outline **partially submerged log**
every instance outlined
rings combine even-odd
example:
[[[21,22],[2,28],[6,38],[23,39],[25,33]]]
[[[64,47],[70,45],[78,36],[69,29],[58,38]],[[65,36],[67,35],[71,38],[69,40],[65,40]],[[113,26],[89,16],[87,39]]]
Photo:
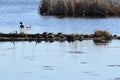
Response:
[[[58,41],[62,42],[60,41],[67,41],[71,42],[77,40],[81,41],[84,40],[94,40],[96,42],[107,42],[113,39],[120,39],[120,37],[116,35],[112,36],[109,32],[109,35],[106,35],[107,31],[104,35],[103,33],[100,37],[100,34],[97,35],[96,32],[97,34],[97,30],[94,34],[83,34],[85,35],[81,34],[64,34],[60,33],[56,34],[50,33],[45,32],[41,34],[37,33],[38,34],[22,34],[24,33],[20,34],[22,33],[17,34],[15,33],[7,34],[1,33],[0,36],[0,40],[1,42],[6,41],[34,41],[38,42],[45,41],[50,41],[51,42]],[[102,32],[101,30],[100,33],[102,33]],[[104,33],[104,30],[103,32]]]

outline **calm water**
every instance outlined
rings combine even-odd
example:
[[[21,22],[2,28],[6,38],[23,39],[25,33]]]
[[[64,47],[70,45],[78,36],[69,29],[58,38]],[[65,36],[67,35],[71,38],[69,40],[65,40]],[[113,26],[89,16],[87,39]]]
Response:
[[[103,30],[107,30],[111,32],[112,34],[116,34],[120,35],[120,29],[119,24],[120,26],[120,20],[119,18],[115,18],[99,19],[89,19],[71,18],[65,18],[61,19],[54,17],[44,17],[39,15],[39,6],[40,0],[7,0],[0,0],[0,32],[5,32],[7,33],[12,32],[19,31],[19,22],[22,21],[23,21],[24,25],[27,26],[32,26],[32,30],[31,31],[27,31],[27,33],[42,33],[46,31],[48,32],[52,32],[56,33],[60,32],[69,33],[92,33],[96,30],[98,29]]]
[[[120,56],[119,52],[120,48],[120,41],[114,40],[110,43],[107,45],[95,45],[93,41],[89,40],[87,41],[81,41],[83,42],[76,41],[72,43],[64,42],[52,42],[54,43],[45,42],[37,43],[37,44],[34,42],[28,43],[30,42],[15,42],[14,44],[11,42],[1,42],[0,45],[0,79],[5,80],[120,80],[117,78],[120,78],[120,60],[119,56]]]
[[[28,43],[30,42],[14,42],[16,43],[8,42],[0,42],[0,79],[3,80],[120,80],[120,60],[119,56],[120,56],[119,52],[120,48],[120,41],[116,40],[114,40],[107,44],[96,45],[93,41],[89,40],[87,41],[81,41],[83,42],[76,41],[72,43],[64,42],[54,42],[52,43],[48,42],[44,42],[38,43],[34,42]],[[32,30],[28,31],[25,32],[28,33],[42,33],[46,31],[48,32],[52,32],[56,33],[60,32],[67,33],[92,33],[96,30],[98,29],[103,30],[107,30],[114,34],[120,35],[120,19],[118,18],[95,19],[91,19],[69,18],[61,18],[61,19],[54,17],[49,17],[39,16],[38,11],[40,0],[0,0],[0,32],[8,33],[10,32],[14,32],[17,30],[19,33],[19,21],[23,21],[24,25],[27,26],[32,26]]]

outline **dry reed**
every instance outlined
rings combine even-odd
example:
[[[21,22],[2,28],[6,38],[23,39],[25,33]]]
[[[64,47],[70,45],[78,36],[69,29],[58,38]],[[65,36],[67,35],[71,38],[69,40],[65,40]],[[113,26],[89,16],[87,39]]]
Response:
[[[120,1],[118,0],[42,0],[40,8],[40,14],[43,15],[48,15],[63,16],[78,16],[83,17],[81,16],[85,17],[84,16],[88,17],[86,16],[90,17],[92,16],[93,17],[98,17],[96,16],[100,17],[115,16],[120,16]]]

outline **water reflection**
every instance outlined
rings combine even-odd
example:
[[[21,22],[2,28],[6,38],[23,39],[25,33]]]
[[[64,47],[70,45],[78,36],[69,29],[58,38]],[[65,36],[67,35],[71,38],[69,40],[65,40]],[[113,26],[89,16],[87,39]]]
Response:
[[[52,43],[48,42],[44,42],[44,41],[40,43],[32,42],[14,42],[15,46],[10,42],[6,42],[0,43],[0,45],[1,49],[6,49],[6,50],[0,50],[0,63],[1,67],[0,68],[0,74],[1,76],[2,74],[1,79],[6,80],[12,79],[13,80],[17,80],[15,79],[22,80],[63,80],[67,79],[84,80],[96,80],[94,79],[101,80],[108,80],[112,77],[113,78],[117,76],[119,76],[120,72],[119,67],[120,66],[119,57],[120,56],[119,51],[120,47],[116,48],[113,46],[119,46],[120,43],[119,40],[115,40],[111,41],[108,45],[96,46],[92,40],[85,40],[83,41],[75,41],[70,43],[66,41],[64,42],[54,42]],[[14,49],[7,50],[7,49],[11,47],[11,48],[14,47]],[[2,76],[9,76],[9,79],[8,79]],[[2,56],[1,54],[3,54],[6,56]],[[110,47],[112,48],[107,48]]]
[[[80,54],[84,52],[80,51],[80,47],[79,43],[81,42],[78,41],[74,41],[72,42],[68,42],[68,48],[67,48],[69,53],[71,53]]]
[[[112,41],[110,40],[100,39],[96,40],[98,39],[92,41],[95,43],[93,44],[98,45],[107,45]]]

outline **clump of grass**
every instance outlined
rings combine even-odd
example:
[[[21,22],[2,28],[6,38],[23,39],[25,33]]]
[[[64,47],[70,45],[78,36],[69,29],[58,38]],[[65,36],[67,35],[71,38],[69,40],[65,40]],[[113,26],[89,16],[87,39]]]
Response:
[[[84,16],[82,17],[87,16],[85,17],[89,16],[87,17],[94,16],[104,17],[111,16],[120,16],[120,1],[116,0],[42,0],[41,4],[40,5],[40,14],[44,15],[48,15],[63,16]]]
[[[107,31],[97,30],[96,32],[95,30],[94,37],[97,37],[108,38],[112,37],[111,33],[110,33]]]

